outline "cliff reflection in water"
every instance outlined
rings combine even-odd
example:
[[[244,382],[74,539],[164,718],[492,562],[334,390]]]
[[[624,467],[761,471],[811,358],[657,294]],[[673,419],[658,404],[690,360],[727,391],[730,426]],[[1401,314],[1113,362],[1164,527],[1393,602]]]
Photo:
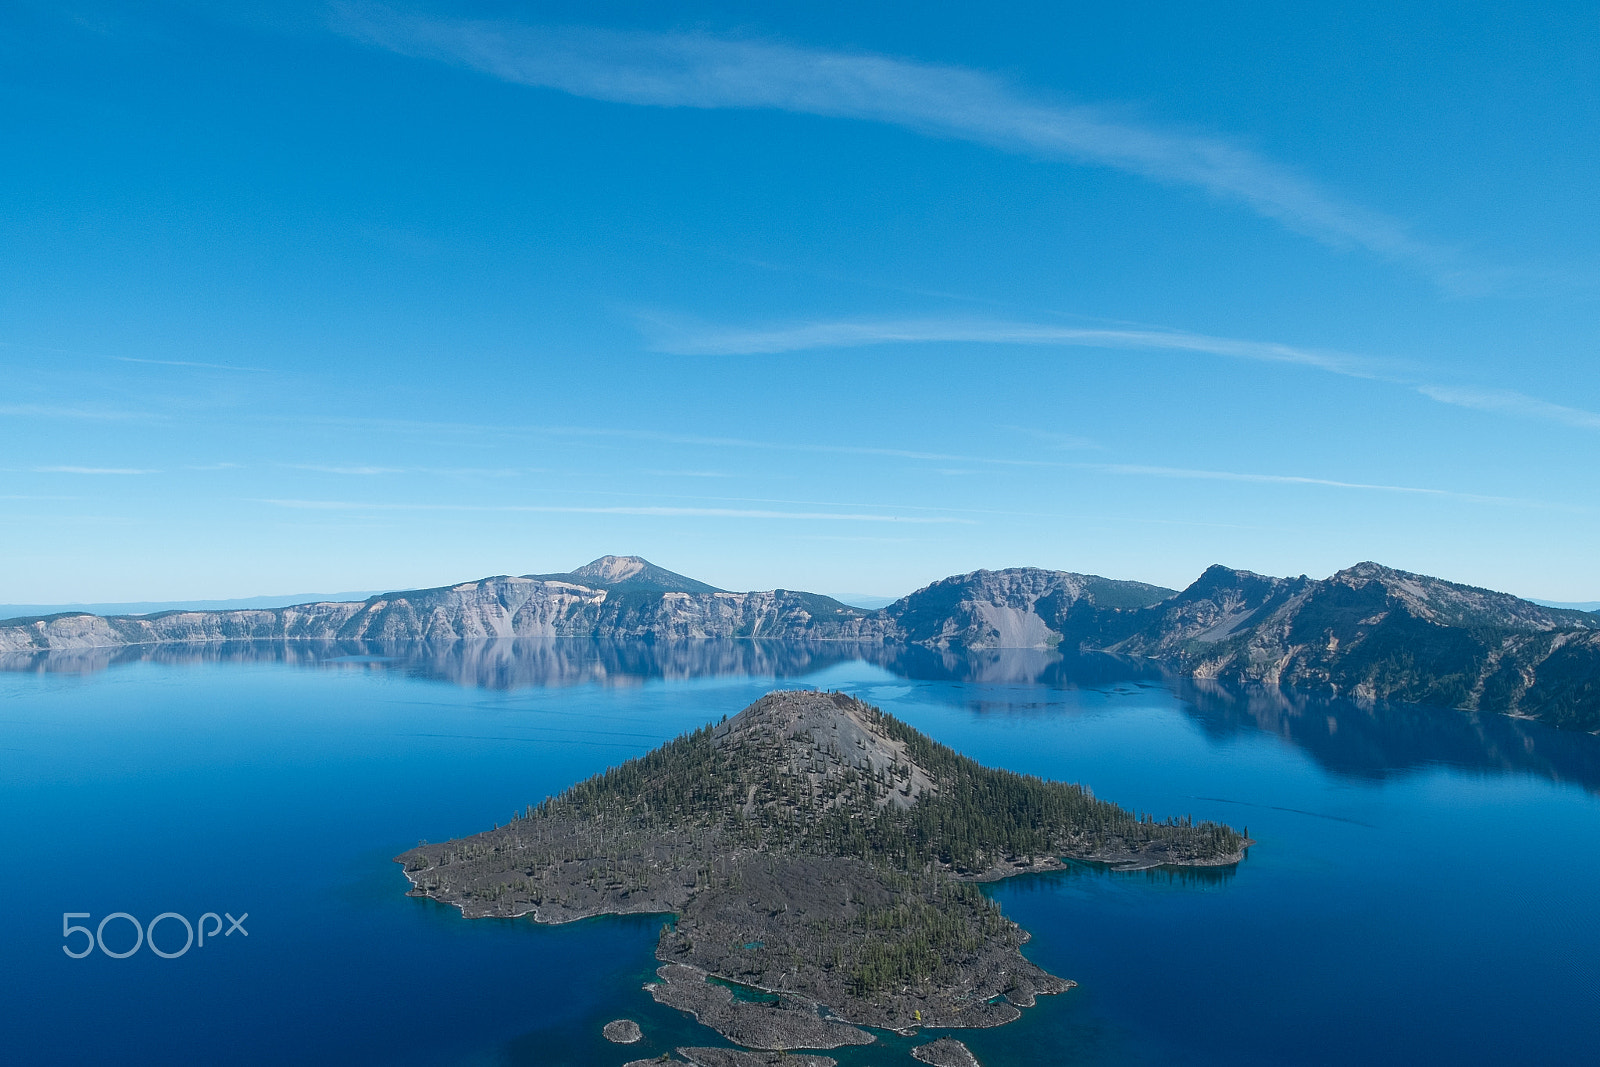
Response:
[[[501,690],[589,685],[639,685],[651,680],[736,676],[798,677],[841,663],[866,659],[880,647],[841,642],[696,641],[669,643],[551,638],[458,642],[259,641],[194,644],[171,643],[0,655],[0,671],[83,675],[142,662],[175,666],[236,663],[276,663],[307,668],[400,671],[409,675],[469,687]]]
[[[1063,869],[1033,873],[1005,882],[1005,892],[1010,895],[1056,892],[1063,884],[1098,879],[1141,882],[1162,886],[1176,886],[1188,890],[1214,889],[1229,884],[1238,873],[1238,864],[1215,867],[1184,867],[1164,866],[1133,870],[1118,870],[1106,865],[1084,861],[1069,860]]]
[[[940,683],[919,689],[918,698],[956,702],[982,714],[1059,711],[1060,702],[1051,691],[1135,692],[1153,688],[1178,699],[1184,711],[1212,738],[1265,731],[1298,747],[1328,771],[1346,777],[1380,779],[1440,764],[1490,773],[1531,774],[1600,792],[1600,737],[1548,728],[1532,721],[1399,704],[1364,703],[1294,691],[1235,686],[1173,675],[1150,661],[1025,649],[963,651],[879,643],[736,640],[661,642],[553,638],[474,642],[381,644],[369,642],[240,642],[194,645],[170,644],[0,655],[0,671],[83,675],[137,663],[175,664],[278,663],[305,668],[395,671],[461,686],[501,690],[589,685],[632,686],[655,680],[750,676],[789,681],[846,663],[865,662],[909,681]],[[1035,693],[981,692],[984,687],[1031,687]]]
[[[1346,777],[1381,779],[1438,764],[1488,773],[1521,773],[1577,784],[1592,792],[1600,792],[1600,738],[1499,714],[1479,714],[1413,705],[1359,702],[1288,690],[1232,688],[1194,679],[1180,679],[1174,687],[1190,715],[1213,737],[1257,730],[1272,733],[1302,749],[1328,771]]]

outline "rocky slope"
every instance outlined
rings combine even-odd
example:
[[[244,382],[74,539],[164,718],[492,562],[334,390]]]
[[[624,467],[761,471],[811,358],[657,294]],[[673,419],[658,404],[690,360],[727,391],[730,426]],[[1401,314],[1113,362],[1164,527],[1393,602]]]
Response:
[[[635,558],[607,556],[567,574],[491,577],[454,586],[383,594],[359,603],[310,604],[278,609],[216,612],[175,611],[143,616],[104,617],[75,613],[0,622],[0,652],[93,648],[146,643],[204,643],[241,640],[450,641],[555,636],[673,640],[716,638],[889,641],[974,648],[1053,647],[1074,620],[1100,611],[1155,603],[1173,592],[1140,583],[1031,568],[975,572],[939,581],[877,612],[859,609],[818,594],[789,590],[730,593]]]
[[[448,587],[383,594],[359,603],[312,604],[279,609],[217,612],[174,611],[145,616],[104,617],[72,613],[0,623],[0,652],[85,648],[146,643],[206,643],[236,640],[340,640],[445,642],[476,639],[565,636],[672,639],[763,637],[786,639],[883,639],[886,623],[876,615],[815,594],[784,590],[744,593],[723,591],[632,557],[607,556],[569,574],[489,578]]]
[[[1213,566],[1188,589],[1162,604],[1098,619],[1099,629],[1078,635],[1080,647],[1159,659],[1192,676],[1337,692],[1359,698],[1392,700],[1537,717],[1558,726],[1600,728],[1600,627],[1589,613],[1543,607],[1516,597],[1388,568],[1368,561],[1321,580],[1272,578]]]
[[[1094,627],[1093,621],[1105,612],[1153,605],[1173,596],[1175,591],[1143,583],[1034,568],[1015,568],[996,571],[981,570],[944,579],[913,593],[883,610],[889,623],[887,636],[907,642],[935,647],[961,646],[965,648],[1051,648],[1062,641],[1063,634]]]

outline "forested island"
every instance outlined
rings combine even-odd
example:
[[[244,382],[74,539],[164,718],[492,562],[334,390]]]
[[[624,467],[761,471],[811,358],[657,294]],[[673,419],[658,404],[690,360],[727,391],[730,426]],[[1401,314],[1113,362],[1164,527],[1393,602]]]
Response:
[[[838,693],[776,692],[736,714],[578,784],[489,832],[440,844],[425,844],[398,857],[417,894],[455,905],[468,917],[525,915],[554,924],[602,914],[669,913],[657,945],[660,981],[648,987],[655,999],[691,1013],[735,1043],[753,1049],[830,1048],[873,1041],[862,1028],[988,1027],[1011,1021],[1041,993],[1061,992],[1072,984],[1030,963],[1019,950],[1028,937],[974,883],[1059,867],[1069,858],[1128,868],[1235,865],[1251,842],[1227,825],[1133,814],[1080,787],[981,766],[865,703]]]

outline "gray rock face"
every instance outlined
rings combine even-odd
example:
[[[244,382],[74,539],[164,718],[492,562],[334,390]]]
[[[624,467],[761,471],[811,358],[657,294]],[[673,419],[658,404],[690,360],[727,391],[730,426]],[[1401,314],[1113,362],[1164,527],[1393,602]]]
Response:
[[[938,1067],[980,1067],[979,1062],[963,1042],[949,1037],[944,1037],[924,1045],[914,1048],[911,1053],[913,1059]]]
[[[1170,661],[1180,659],[1193,647],[1214,645],[1251,629],[1277,607],[1304,588],[1306,579],[1280,579],[1213,565],[1187,589],[1165,601],[1143,609],[1094,620],[1100,628],[1080,635],[1080,647]]]
[[[1060,642],[1063,622],[1073,610],[1156,602],[1172,592],[1138,583],[1029,568],[977,572],[938,582],[880,611],[865,611],[817,594],[790,590],[729,593],[633,557],[606,556],[569,574],[487,578],[454,586],[384,594],[360,603],[325,603],[266,610],[167,613],[119,617],[67,614],[0,624],[0,653],[155,643],[203,643],[245,640],[341,640],[449,642],[528,637],[648,638],[661,641],[731,638],[846,641],[904,641],[938,646],[1051,648]]]
[[[711,593],[724,591],[707,584],[659,567],[639,557],[607,555],[564,575],[541,576],[572,581],[591,587],[609,589],[652,590],[664,592]]]
[[[676,1051],[696,1067],[836,1067],[837,1061],[831,1057],[801,1054],[791,1055],[783,1052],[761,1051],[707,1047],[680,1047]]]
[[[15,621],[0,627],[0,652],[101,647],[148,643],[204,643],[241,640],[344,640],[445,642],[523,637],[574,636],[608,638],[648,637],[659,640],[749,637],[789,639],[883,639],[888,627],[880,617],[815,594],[782,590],[733,594],[685,579],[631,557],[606,557],[583,569],[597,575],[592,586],[565,576],[527,577],[500,576],[443,588],[383,594],[361,603],[315,604],[268,610],[163,613],[149,616],[103,617],[78,613]],[[696,586],[700,591],[677,589],[669,586]]]
[[[982,570],[941,580],[883,609],[892,624],[892,636],[904,641],[937,647],[994,648],[1048,648],[1057,646],[1078,621],[1104,611],[1148,606],[1172,596],[1175,591],[1136,582],[1115,581],[1096,576],[1031,568],[1015,568],[997,571]]]
[[[103,617],[84,614],[63,614],[40,619],[14,620],[0,627],[0,652],[31,651],[46,649],[76,649],[150,643],[213,643],[226,641],[324,639],[338,632],[364,608],[360,603],[308,604],[282,609],[217,612],[170,612],[147,616]]]
[[[608,1041],[619,1044],[627,1044],[636,1043],[642,1039],[642,1031],[637,1022],[629,1019],[619,1019],[606,1023],[602,1029],[602,1035]]]
[[[1373,562],[1363,562],[1333,575],[1323,585],[1326,590],[1342,586],[1354,592],[1378,587],[1395,606],[1417,618],[1448,626],[1487,626],[1517,631],[1540,632],[1577,627],[1600,627],[1591,612],[1547,607],[1504,593],[1458,584],[1427,576],[1392,569]]]
[[[1083,647],[1160,659],[1195,677],[1334,691],[1361,699],[1384,699],[1537,717],[1558,725],[1593,729],[1600,725],[1600,629],[1588,613],[1545,607],[1505,594],[1363,563],[1322,580],[1273,578],[1214,567],[1172,600],[1131,614],[1102,629],[1102,641],[1085,640]]]

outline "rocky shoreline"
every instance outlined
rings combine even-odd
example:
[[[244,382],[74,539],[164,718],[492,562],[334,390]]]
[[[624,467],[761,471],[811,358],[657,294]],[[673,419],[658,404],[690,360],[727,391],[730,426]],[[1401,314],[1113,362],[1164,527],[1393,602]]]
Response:
[[[912,1050],[911,1055],[916,1060],[937,1067],[980,1067],[979,1062],[964,1043],[953,1038],[943,1037],[928,1044],[920,1046]]]
[[[837,1061],[831,1057],[800,1054],[796,1055],[774,1052],[754,1052],[745,1050],[710,1047],[679,1047],[675,1051],[683,1060],[673,1060],[667,1057],[629,1061],[622,1067],[657,1067],[662,1064],[687,1063],[697,1067],[837,1067]]]

